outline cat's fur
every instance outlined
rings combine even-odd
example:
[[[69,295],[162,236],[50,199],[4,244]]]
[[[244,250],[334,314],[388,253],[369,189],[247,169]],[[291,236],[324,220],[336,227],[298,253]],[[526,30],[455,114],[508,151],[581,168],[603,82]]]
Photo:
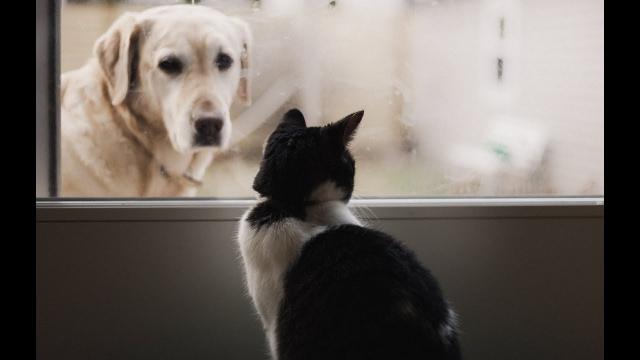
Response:
[[[302,113],[295,109],[288,111],[268,140],[260,169],[252,186],[263,198],[257,205],[247,211],[240,222],[238,241],[244,264],[248,289],[266,332],[272,357],[280,360],[301,359],[460,359],[455,316],[445,301],[435,278],[418,261],[412,252],[388,235],[362,226],[346,206],[354,187],[355,164],[347,146],[362,118],[363,112],[354,113],[335,123],[322,127],[307,127]]]

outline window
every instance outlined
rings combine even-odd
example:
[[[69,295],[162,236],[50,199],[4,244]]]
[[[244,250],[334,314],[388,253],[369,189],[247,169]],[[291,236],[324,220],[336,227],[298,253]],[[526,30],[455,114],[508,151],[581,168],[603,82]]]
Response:
[[[235,102],[230,110],[234,128],[229,150],[213,159],[193,200],[183,198],[139,199],[119,194],[110,199],[91,191],[82,198],[59,191],[65,162],[59,122],[62,106],[78,110],[88,102],[58,104],[65,89],[58,75],[81,68],[89,59],[96,41],[124,12],[189,1],[161,0],[46,0],[37,2],[36,103],[36,228],[37,356],[43,358],[89,358],[105,354],[117,358],[138,358],[160,353],[165,358],[260,358],[267,352],[265,339],[244,285],[235,242],[239,217],[253,204],[251,186],[264,141],[283,112],[294,105],[302,109],[311,124],[322,124],[363,108],[366,113],[354,147],[357,166],[356,199],[349,204],[363,222],[391,234],[411,247],[439,280],[461,320],[463,355],[467,358],[507,358],[530,359],[564,358],[597,359],[603,358],[603,239],[604,13],[602,0],[206,0],[193,2],[220,9],[249,23],[253,37],[251,57],[252,106]],[[180,67],[174,58],[158,58],[170,72]],[[216,57],[215,66],[226,67],[229,59]],[[114,147],[118,158],[125,147]]]
[[[602,196],[604,192],[604,58],[604,13],[602,1],[476,0],[420,1],[360,1],[350,0],[324,1],[249,0],[245,1],[194,1],[247,21],[253,37],[250,70],[252,86],[252,105],[246,106],[236,103],[230,108],[233,127],[229,149],[217,155],[204,174],[195,196],[219,198],[252,198],[251,184],[260,158],[263,143],[283,112],[293,106],[301,108],[311,126],[331,122],[353,111],[365,109],[365,118],[352,148],[357,162],[355,195],[363,197],[512,196]],[[126,11],[141,11],[150,7],[192,1],[67,1],[60,3],[59,56],[61,74],[81,68],[90,59],[95,42]],[[58,167],[59,177],[64,177],[66,157],[62,153],[52,166]]]

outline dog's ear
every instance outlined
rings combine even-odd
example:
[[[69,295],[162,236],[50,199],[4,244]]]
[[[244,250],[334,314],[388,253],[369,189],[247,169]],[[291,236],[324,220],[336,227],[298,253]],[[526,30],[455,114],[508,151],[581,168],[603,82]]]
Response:
[[[112,104],[117,105],[121,104],[127,96],[130,83],[130,77],[134,74],[130,74],[131,62],[135,60],[135,54],[137,50],[137,37],[139,33],[139,27],[135,15],[129,12],[124,14],[114,22],[110,28],[96,42],[94,46],[94,54],[98,60],[104,76],[107,82]]]
[[[230,18],[237,30],[238,36],[241,45],[240,60],[241,69],[240,78],[236,94],[237,98],[246,106],[251,105],[251,66],[252,38],[250,27],[245,21],[235,18]]]

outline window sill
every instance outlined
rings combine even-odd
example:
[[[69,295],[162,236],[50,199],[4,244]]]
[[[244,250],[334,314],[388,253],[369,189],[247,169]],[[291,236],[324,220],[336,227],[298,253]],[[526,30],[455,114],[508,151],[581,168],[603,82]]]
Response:
[[[604,197],[552,197],[550,198],[439,198],[417,199],[360,199],[350,201],[350,207],[361,217],[369,220],[406,219],[523,218],[547,218],[562,217],[591,218],[604,217]],[[43,222],[145,221],[237,221],[248,207],[254,204],[255,200],[246,199],[230,200],[198,199],[163,199],[151,200],[129,199],[64,199],[36,199],[36,222]]]

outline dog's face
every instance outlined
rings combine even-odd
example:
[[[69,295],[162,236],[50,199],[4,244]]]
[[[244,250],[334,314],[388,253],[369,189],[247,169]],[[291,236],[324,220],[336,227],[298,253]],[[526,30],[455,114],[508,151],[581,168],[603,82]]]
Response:
[[[229,109],[236,96],[247,104],[250,100],[248,67],[251,35],[247,25],[240,20],[228,17],[208,7],[189,5],[176,5],[154,8],[137,14],[125,13],[96,43],[95,52],[105,75],[113,104],[126,106],[150,128],[163,131],[177,152],[186,153],[210,147],[225,147],[228,143],[231,133]]]

